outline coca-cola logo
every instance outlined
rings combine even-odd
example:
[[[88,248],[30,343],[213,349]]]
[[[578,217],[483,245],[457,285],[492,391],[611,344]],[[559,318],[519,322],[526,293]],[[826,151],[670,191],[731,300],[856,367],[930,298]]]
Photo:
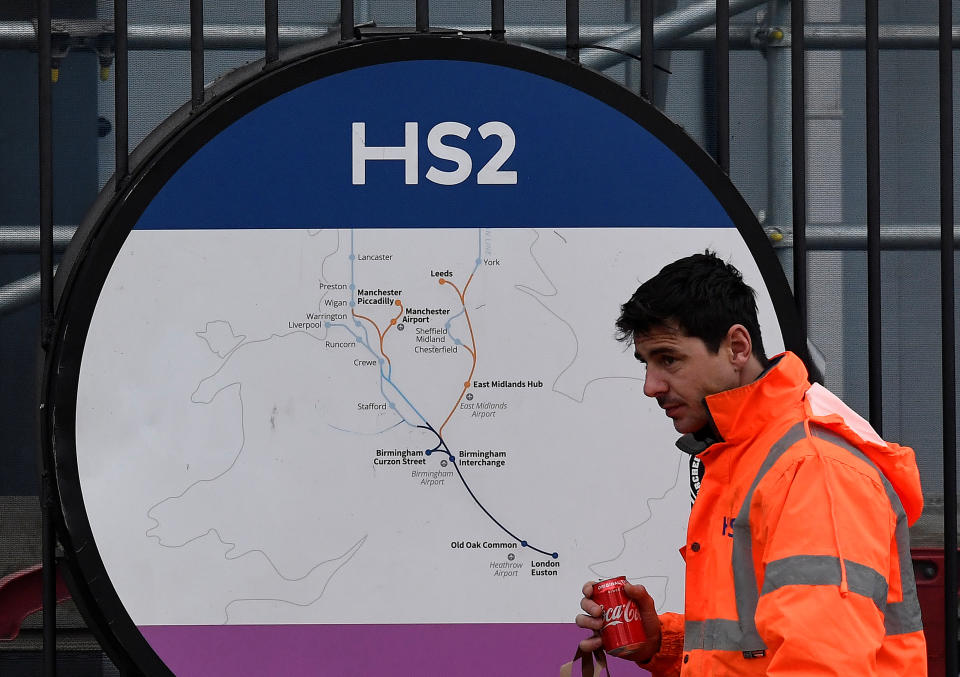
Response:
[[[632,622],[640,620],[639,610],[634,602],[630,601],[618,606],[604,609],[604,628],[615,625]]]

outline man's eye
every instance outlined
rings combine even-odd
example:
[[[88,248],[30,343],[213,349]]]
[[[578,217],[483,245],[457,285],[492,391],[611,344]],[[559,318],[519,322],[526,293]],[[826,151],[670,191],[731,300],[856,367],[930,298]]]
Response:
[[[660,357],[661,365],[666,366],[670,366],[676,362],[675,357],[665,355]]]

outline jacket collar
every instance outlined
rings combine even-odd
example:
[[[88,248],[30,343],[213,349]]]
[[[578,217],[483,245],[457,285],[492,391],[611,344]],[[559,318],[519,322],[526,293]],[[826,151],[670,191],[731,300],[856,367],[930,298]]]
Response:
[[[753,437],[772,420],[783,415],[784,403],[795,402],[799,406],[809,385],[806,369],[801,360],[793,352],[785,352],[771,359],[771,364],[756,380],[746,385],[711,395],[704,400],[711,422],[698,432],[684,435],[677,441],[676,446],[688,454],[699,454],[716,442],[738,443]]]

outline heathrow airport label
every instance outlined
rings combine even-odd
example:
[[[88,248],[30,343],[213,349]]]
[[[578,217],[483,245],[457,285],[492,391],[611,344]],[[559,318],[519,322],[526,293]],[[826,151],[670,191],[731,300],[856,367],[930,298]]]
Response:
[[[654,110],[600,76],[540,53],[512,62],[494,46],[409,40],[370,57],[309,73],[290,67],[289,84],[239,108],[184,152],[128,222],[98,281],[75,281],[94,290],[75,383],[75,479],[85,520],[68,519],[79,539],[87,528],[96,558],[77,557],[108,617],[121,607],[131,626],[120,642],[147,648],[174,674],[386,674],[404,662],[432,658],[403,674],[497,675],[505,656],[532,675],[567,661],[582,633],[573,626],[583,581],[622,574],[647,586],[661,611],[683,611],[683,567],[679,554],[690,504],[689,460],[673,446],[677,434],[654,401],[643,396],[643,368],[615,337],[614,320],[636,286],[671,260],[708,248],[734,263],[758,292],[759,319],[771,354],[784,348],[785,286],[744,202],[693,143]]]

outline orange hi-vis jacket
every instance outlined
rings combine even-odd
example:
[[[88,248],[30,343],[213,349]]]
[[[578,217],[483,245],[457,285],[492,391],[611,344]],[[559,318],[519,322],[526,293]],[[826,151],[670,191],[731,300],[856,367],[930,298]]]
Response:
[[[655,675],[809,677],[825,675],[868,677],[925,677],[926,651],[909,548],[908,526],[920,516],[923,503],[918,471],[912,449],[887,443],[860,417],[822,386],[810,385],[801,359],[788,351],[754,383],[705,398],[718,441],[698,442],[705,474],[690,516],[686,544],[681,551],[686,562],[685,614],[662,614],[661,650],[644,667]],[[681,448],[697,441],[688,434],[677,443]]]

